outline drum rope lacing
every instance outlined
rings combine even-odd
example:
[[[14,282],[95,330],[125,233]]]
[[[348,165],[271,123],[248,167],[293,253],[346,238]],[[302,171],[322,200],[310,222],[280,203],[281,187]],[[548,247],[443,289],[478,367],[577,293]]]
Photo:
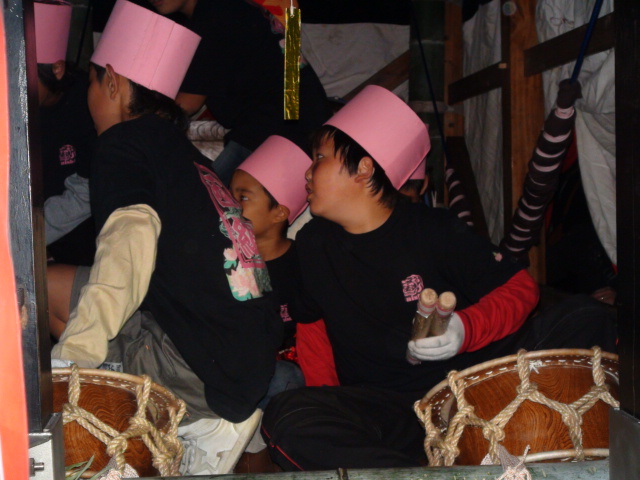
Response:
[[[449,423],[444,440],[440,430],[432,421],[432,405],[427,405],[424,409],[420,408],[421,400],[414,403],[414,411],[424,425],[426,433],[424,444],[430,466],[451,466],[459,454],[458,443],[466,426],[482,427],[483,437],[489,441],[489,455],[494,463],[498,463],[498,444],[505,439],[504,428],[521,404],[527,400],[542,404],[559,413],[567,428],[576,453],[576,460],[584,460],[584,451],[582,443],[582,416],[600,400],[618,409],[620,403],[612,397],[605,382],[605,373],[601,363],[603,353],[599,347],[593,347],[592,375],[595,383],[586,394],[571,404],[566,404],[550,399],[540,392],[536,384],[530,381],[531,366],[525,355],[527,351],[520,349],[517,355],[517,369],[521,384],[516,390],[518,394],[514,400],[492,419],[486,420],[478,417],[474,412],[474,407],[467,402],[464,393],[466,385],[464,379],[456,379],[457,371],[451,371],[448,375],[449,386],[456,399],[458,410]]]
[[[186,412],[186,404],[180,399],[178,412],[173,408],[169,408],[169,427],[166,432],[159,431],[146,417],[147,404],[149,400],[152,383],[151,378],[142,374],[143,384],[136,386],[137,411],[134,417],[129,419],[130,425],[125,431],[121,432],[104,423],[93,414],[78,406],[81,388],[79,368],[73,363],[69,380],[68,393],[69,402],[63,405],[63,425],[75,421],[106,445],[106,453],[115,460],[118,470],[122,472],[125,467],[125,459],[124,454],[127,449],[127,443],[130,438],[141,437],[144,443],[152,454],[152,463],[162,476],[175,476],[180,474],[179,467],[184,450],[177,434],[178,425]]]

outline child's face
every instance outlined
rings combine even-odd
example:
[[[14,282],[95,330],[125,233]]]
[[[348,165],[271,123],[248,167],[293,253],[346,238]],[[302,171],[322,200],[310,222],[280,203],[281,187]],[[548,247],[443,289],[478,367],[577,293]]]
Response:
[[[313,161],[311,167],[306,171],[305,176],[307,182],[306,186],[311,213],[332,220],[348,203],[352,194],[354,181],[343,164],[341,156],[334,153],[334,139],[326,139],[312,155]]]
[[[273,220],[277,212],[276,208],[270,210],[270,201],[262,185],[254,177],[242,170],[237,169],[234,173],[230,185],[230,190],[235,199],[238,201],[242,209],[242,215],[253,223],[255,237],[259,237],[267,231],[274,224]]]

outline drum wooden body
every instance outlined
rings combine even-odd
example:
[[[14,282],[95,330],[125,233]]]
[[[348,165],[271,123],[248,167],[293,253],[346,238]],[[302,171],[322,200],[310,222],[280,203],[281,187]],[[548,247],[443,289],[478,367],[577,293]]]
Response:
[[[131,419],[136,415],[138,408],[135,388],[143,385],[143,378],[136,376],[115,372],[101,370],[79,369],[81,387],[78,406],[90,413],[106,424],[121,433],[129,428]],[[65,465],[85,462],[94,456],[94,460],[90,468],[91,472],[97,472],[106,466],[110,459],[106,452],[106,445],[75,420],[64,424],[63,430],[65,453]],[[171,419],[168,411],[179,412],[180,403],[173,394],[160,385],[152,383],[146,410],[146,418],[160,431],[166,433],[170,427]],[[126,463],[132,466],[141,477],[157,476],[161,473],[152,466],[152,455],[141,437],[127,439],[128,445],[124,454]],[[63,411],[63,407],[69,400],[69,379],[72,369],[53,369],[54,411],[58,412]]]
[[[573,458],[576,453],[569,429],[560,413],[549,406],[530,399],[514,401],[523,388],[517,365],[518,355],[513,355],[480,364],[460,372],[453,372],[448,379],[431,389],[423,399],[416,404],[416,411],[420,417],[429,405],[429,416],[437,434],[444,439],[459,408],[464,408],[464,402],[473,407],[473,414],[483,420],[492,421],[504,410],[510,413],[507,422],[501,417],[504,439],[498,442],[513,455],[522,455],[529,445],[528,461],[549,461]],[[595,385],[592,369],[594,352],[590,350],[565,349],[530,352],[524,354],[528,367],[530,385],[550,401],[567,405],[572,404],[585,396]],[[585,458],[608,454],[609,424],[608,420],[609,404],[596,397],[595,403],[582,414],[581,437]],[[462,425],[463,430],[456,445],[459,450],[455,463],[461,465],[479,465],[490,451],[490,441],[485,437],[493,435],[485,426]],[[618,399],[617,355],[602,352],[601,366],[604,373],[604,384],[613,398]],[[425,449],[441,448],[435,440],[430,441],[428,428]],[[463,387],[456,397],[449,384],[453,380]],[[461,395],[465,396],[461,406],[460,399]]]

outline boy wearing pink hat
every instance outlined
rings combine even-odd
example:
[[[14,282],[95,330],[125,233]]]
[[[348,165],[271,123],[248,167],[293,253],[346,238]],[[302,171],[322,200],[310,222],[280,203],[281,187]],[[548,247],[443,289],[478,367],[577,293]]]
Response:
[[[465,368],[513,347],[514,336],[538,301],[537,285],[521,265],[504,256],[485,239],[478,237],[446,211],[408,202],[397,191],[422,162],[430,147],[426,126],[406,104],[382,87],[368,86],[315,133],[312,164],[306,173],[308,200],[314,218],[298,233],[297,242],[305,298],[292,309],[298,322],[311,322],[323,317],[333,349],[340,386],[298,389],[273,397],[263,417],[263,433],[270,441],[272,457],[285,470],[419,466],[424,435],[411,406],[453,368]],[[411,325],[420,292],[425,288],[455,292],[459,306],[444,335],[410,342]],[[417,366],[406,361],[407,347],[420,362]]]
[[[49,3],[34,2],[34,17],[36,41],[36,57],[38,73],[38,91],[40,143],[43,163],[43,178],[45,235],[49,259],[59,263],[91,265],[95,251],[95,229],[92,221],[89,200],[89,181],[90,165],[96,134],[87,105],[87,74],[76,69],[65,61],[73,6],[67,2]]]
[[[248,157],[238,167],[231,178],[230,191],[242,209],[242,215],[252,223],[259,252],[266,263],[274,294],[278,300],[280,317],[284,328],[284,337],[279,349],[275,372],[266,395],[259,404],[260,408],[264,408],[273,396],[283,391],[303,387],[305,383],[303,374],[298,365],[295,344],[296,323],[289,313],[289,306],[299,294],[301,278],[294,242],[287,238],[287,228],[306,207],[306,192],[304,186],[304,173],[311,163],[310,157],[291,141],[279,136],[270,136]],[[248,472],[268,472],[273,467],[264,443],[258,431],[238,464]]]
[[[185,124],[184,114],[173,101],[200,38],[192,32],[153,12],[123,0],[118,0],[93,56],[90,76],[89,107],[99,135],[94,164],[91,197],[94,216],[100,232],[94,266],[87,272],[79,269],[74,286],[74,311],[52,355],[54,359],[71,360],[83,367],[95,367],[106,361],[122,363],[124,372],[150,375],[152,379],[168,387],[187,403],[190,424],[178,432],[187,447],[181,470],[183,474],[228,473],[251,436],[243,426],[250,422],[254,428],[261,411],[255,409],[265,393],[274,369],[276,351],[283,333],[265,264],[258,251],[250,223],[241,216],[239,206],[215,174],[208,169],[208,159],[200,154],[179,128]]]
[[[284,340],[280,350],[288,349],[294,345],[295,324],[289,312],[289,305],[299,291],[300,275],[294,241],[287,238],[287,228],[302,212],[306,207],[306,195],[304,173],[312,162],[309,156],[291,141],[279,136],[271,136],[250,155],[234,172],[230,186],[230,191],[241,206],[243,216],[252,222],[259,252],[267,264],[273,289],[280,300],[280,315],[285,327]]]

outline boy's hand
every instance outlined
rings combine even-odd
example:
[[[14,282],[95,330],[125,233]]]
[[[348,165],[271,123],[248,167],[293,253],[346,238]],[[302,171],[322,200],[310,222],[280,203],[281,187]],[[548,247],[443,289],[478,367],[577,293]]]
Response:
[[[415,358],[425,361],[445,360],[454,356],[459,352],[464,340],[464,326],[459,316],[453,312],[447,331],[442,335],[433,337],[429,337],[408,342],[408,350]]]

